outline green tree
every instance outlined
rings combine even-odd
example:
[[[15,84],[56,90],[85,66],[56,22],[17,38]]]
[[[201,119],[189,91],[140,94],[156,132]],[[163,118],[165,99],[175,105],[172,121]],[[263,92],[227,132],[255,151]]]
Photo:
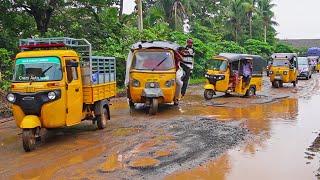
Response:
[[[258,11],[262,19],[264,28],[264,42],[267,42],[267,32],[269,27],[274,25],[278,25],[276,24],[278,23],[272,20],[274,17],[274,12],[272,10],[276,5],[272,3],[272,0],[259,0],[258,3]]]
[[[13,61],[10,58],[11,53],[9,53],[6,49],[0,48],[0,75],[1,73],[0,82],[0,88],[3,89],[8,89],[10,84],[9,81],[11,80],[12,76]]]
[[[269,57],[273,52],[273,47],[270,45],[268,43],[253,39],[249,39],[244,43],[244,47],[248,53],[256,55],[260,55],[264,57]]]
[[[239,42],[239,37],[241,34],[243,26],[243,19],[245,14],[244,7],[244,0],[231,0],[230,3],[229,8],[227,12],[228,20],[228,24],[230,28],[233,35],[234,39],[235,42]]]

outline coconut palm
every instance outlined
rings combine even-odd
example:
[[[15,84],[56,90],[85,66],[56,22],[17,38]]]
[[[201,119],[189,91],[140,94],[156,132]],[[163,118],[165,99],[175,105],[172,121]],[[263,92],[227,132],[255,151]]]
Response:
[[[182,21],[186,16],[186,12],[184,4],[186,4],[185,0],[159,0],[155,2],[154,7],[157,8],[162,11],[163,14],[165,19],[170,25],[176,29],[178,29],[179,26]]]
[[[245,16],[244,6],[245,0],[231,0],[227,11],[228,22],[227,22],[229,26],[230,26],[232,30],[231,29],[235,41],[238,42],[240,33],[241,33],[243,24],[244,14]]]
[[[267,32],[269,27],[274,25],[278,25],[277,22],[273,21],[274,16],[274,12],[272,10],[276,5],[271,2],[273,0],[259,0],[258,3],[258,12],[262,19],[264,28],[264,41],[267,42]]]
[[[255,0],[246,0],[248,1],[244,2],[243,7],[244,5],[244,10],[248,19],[249,23],[249,35],[252,40],[252,23],[253,15],[256,10],[255,4]]]

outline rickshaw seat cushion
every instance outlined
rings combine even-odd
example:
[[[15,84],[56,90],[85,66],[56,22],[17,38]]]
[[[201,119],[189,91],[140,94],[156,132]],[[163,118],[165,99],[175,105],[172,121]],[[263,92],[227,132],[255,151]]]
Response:
[[[142,96],[148,98],[155,98],[162,97],[164,96],[162,90],[159,88],[145,88],[143,91]]]

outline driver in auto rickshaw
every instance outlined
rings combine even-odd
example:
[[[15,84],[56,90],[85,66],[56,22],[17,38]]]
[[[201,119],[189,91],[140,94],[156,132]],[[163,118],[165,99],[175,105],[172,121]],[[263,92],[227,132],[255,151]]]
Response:
[[[245,86],[242,87],[244,88],[242,89],[247,88],[245,87],[249,85],[251,80],[253,67],[252,66],[252,61],[249,59],[245,59],[243,63],[242,71],[243,71],[242,73],[243,77],[243,81],[245,85]]]

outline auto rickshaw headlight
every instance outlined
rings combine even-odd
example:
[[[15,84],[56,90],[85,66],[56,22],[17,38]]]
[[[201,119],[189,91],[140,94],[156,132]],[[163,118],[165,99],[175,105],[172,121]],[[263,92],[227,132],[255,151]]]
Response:
[[[283,73],[284,75],[288,75],[288,71],[284,71]]]
[[[56,99],[56,93],[54,92],[50,92],[48,93],[48,97],[51,101],[52,100]]]
[[[170,87],[174,85],[175,81],[174,79],[172,80],[166,81],[165,85],[167,86],[165,87]]]
[[[273,71],[269,71],[269,74],[273,74]]]
[[[16,98],[14,94],[11,93],[7,95],[7,99],[10,103],[14,103],[16,100]]]
[[[207,74],[205,74],[205,78],[209,78],[210,76]]]
[[[140,81],[139,81],[135,79],[132,81],[133,88],[134,87],[140,87]]]

